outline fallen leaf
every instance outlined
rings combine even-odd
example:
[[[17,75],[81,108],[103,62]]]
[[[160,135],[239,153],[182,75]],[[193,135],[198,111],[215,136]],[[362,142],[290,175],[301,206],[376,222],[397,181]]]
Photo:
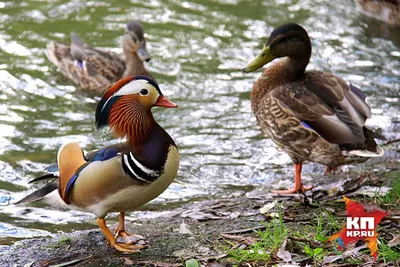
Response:
[[[397,235],[391,240],[386,244],[390,247],[396,246],[400,244],[400,236],[399,234]]]
[[[182,222],[180,225],[179,229],[179,233],[184,234],[192,234],[191,230],[190,230],[188,225],[186,223]]]
[[[280,247],[276,255],[281,259],[286,262],[291,262],[292,260],[292,256],[290,252],[286,250],[285,249],[287,244],[287,240],[286,238]]]
[[[367,248],[367,245],[365,244],[360,246],[352,248],[352,249],[344,251],[342,255],[337,255],[324,257],[324,259],[323,263],[331,263],[341,259],[349,258],[350,257],[355,258],[364,253],[359,251]]]
[[[64,267],[74,265],[78,263],[83,261],[92,257],[92,255],[82,258],[78,259],[63,263],[54,265],[50,265],[50,267]]]
[[[134,261],[130,260],[130,259],[125,257],[124,260],[124,264],[127,265],[133,265],[134,263]]]
[[[269,212],[271,209],[275,207],[276,203],[274,200],[273,202],[271,202],[267,204],[266,203],[263,207],[262,206],[259,210],[261,214],[265,214]]]
[[[238,241],[243,243],[249,246],[254,244],[256,241],[255,239],[251,237],[248,237],[233,235],[221,233],[221,236],[224,238]]]

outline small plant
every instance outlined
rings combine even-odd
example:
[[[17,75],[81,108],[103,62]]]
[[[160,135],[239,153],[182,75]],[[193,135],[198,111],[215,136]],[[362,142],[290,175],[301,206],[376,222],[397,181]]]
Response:
[[[382,196],[376,196],[375,199],[380,203],[389,206],[396,206],[400,204],[400,179],[398,178],[393,181],[392,187],[388,193],[386,195]]]
[[[64,244],[68,244],[73,240],[69,237],[63,237],[58,240],[58,245],[60,246]]]
[[[256,234],[259,241],[250,246],[246,249],[239,249],[231,250],[229,254],[231,258],[235,260],[239,264],[250,261],[258,262],[262,261],[266,261],[270,260],[270,256],[271,252],[275,252],[281,245],[288,236],[288,230],[283,221],[282,215],[283,214],[279,213],[279,217],[274,219],[266,225],[266,229],[263,231],[256,231]]]
[[[323,255],[322,252],[324,251],[323,248],[318,247],[313,249],[308,246],[310,245],[307,245],[304,247],[306,255],[313,259],[318,261],[322,260]]]
[[[317,225],[315,226],[317,231],[315,237],[315,239],[321,242],[325,243],[328,238],[324,233],[326,232],[324,231],[326,230],[322,229],[323,222],[323,218],[315,214],[315,215],[317,219]]]
[[[379,253],[378,255],[379,259],[382,259],[386,261],[387,262],[391,262],[396,263],[397,260],[399,264],[400,262],[400,253],[399,246],[397,246],[391,247],[386,244],[387,242],[386,240],[380,239],[379,240],[378,246],[379,250],[378,249]]]

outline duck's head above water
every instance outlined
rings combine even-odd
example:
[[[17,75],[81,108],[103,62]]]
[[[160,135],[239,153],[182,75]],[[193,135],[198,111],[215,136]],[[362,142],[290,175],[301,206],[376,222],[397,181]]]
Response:
[[[126,26],[126,30],[122,40],[124,53],[127,55],[134,54],[138,56],[140,60],[148,62],[151,58],[146,48],[146,40],[144,36],[144,31],[142,26],[139,22],[135,21],[130,21]]]
[[[268,39],[268,41],[257,58],[250,62],[244,70],[244,72],[251,72],[256,70],[275,59],[275,58],[288,57],[292,58],[294,61],[305,62],[307,66],[311,53],[311,44],[310,39],[305,29],[296,23],[288,23],[275,28]]]

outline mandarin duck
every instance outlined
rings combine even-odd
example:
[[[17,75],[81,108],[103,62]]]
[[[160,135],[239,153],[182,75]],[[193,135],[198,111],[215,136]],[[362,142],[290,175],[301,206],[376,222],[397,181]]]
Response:
[[[305,71],[311,55],[311,41],[305,29],[296,23],[288,23],[280,26],[273,30],[266,44],[259,55],[244,68],[244,72],[251,72],[256,70],[275,59],[280,58],[265,69],[261,76],[256,81],[251,92],[251,102],[252,110],[263,132],[267,136],[290,156],[295,166],[295,186],[290,190],[274,191],[281,194],[303,192],[312,188],[302,185],[301,178],[302,165],[305,160],[325,165],[328,170],[347,164],[364,162],[369,158],[382,156],[384,152],[382,148],[377,145],[374,138],[385,139],[381,135],[365,127],[365,120],[371,116],[370,108],[365,101],[365,95],[360,89],[329,73],[318,71]]]
[[[400,0],[355,0],[365,14],[374,18],[385,22],[392,25],[400,26]]]
[[[97,221],[109,244],[119,251],[124,252],[135,252],[144,246],[116,242],[119,236],[128,239],[131,234],[126,232],[124,226],[125,212],[135,210],[160,195],[171,183],[177,174],[179,162],[179,154],[176,144],[170,136],[155,120],[150,109],[155,106],[170,108],[177,108],[176,104],[167,99],[161,92],[157,84],[147,76],[129,76],[120,80],[107,90],[98,104],[96,112],[96,123],[97,129],[108,125],[117,137],[126,138],[125,142],[106,146],[86,154],[77,143],[69,143],[62,146],[58,151],[57,160],[59,175],[47,174],[33,180],[54,179],[53,181],[17,202],[17,204],[40,201],[58,208],[73,209],[94,213],[97,217]],[[109,212],[120,212],[119,223],[115,231],[115,236],[111,233],[106,224],[105,217]]]
[[[146,42],[142,25],[138,22],[132,21],[126,25],[126,30],[122,40],[122,46],[125,59],[122,59],[117,53],[103,51],[92,47],[85,43],[78,37],[76,33],[71,33],[71,44],[62,43],[53,41],[48,44],[46,54],[49,60],[57,66],[58,70],[83,89],[94,90],[94,91],[103,92],[122,77],[137,75],[151,76],[145,67],[143,61],[149,61],[150,57],[146,49]]]

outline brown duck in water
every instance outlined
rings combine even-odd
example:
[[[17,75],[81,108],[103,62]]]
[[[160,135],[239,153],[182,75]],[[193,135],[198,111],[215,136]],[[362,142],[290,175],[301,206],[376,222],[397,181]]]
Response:
[[[122,46],[125,58],[123,60],[117,53],[103,51],[92,47],[82,41],[75,33],[71,33],[71,44],[62,43],[53,41],[48,44],[46,54],[50,61],[54,63],[58,68],[58,70],[82,88],[100,92],[103,92],[115,82],[124,77],[138,75],[151,76],[145,67],[143,61],[149,61],[150,57],[146,49],[146,42],[142,25],[139,22],[134,21],[127,23],[125,33],[122,40]]]
[[[370,108],[365,101],[365,95],[360,89],[329,73],[317,71],[305,71],[311,55],[311,43],[308,35],[304,28],[294,23],[290,23],[278,27],[271,34],[267,43],[260,54],[255,60],[248,64],[244,71],[249,72],[254,71],[277,58],[281,58],[265,69],[260,78],[256,80],[251,93],[251,99],[252,109],[263,132],[291,157],[295,165],[295,187],[289,190],[276,191],[276,193],[288,193],[303,192],[312,188],[301,185],[301,169],[304,161],[311,161],[325,165],[329,170],[341,165],[363,162],[369,158],[382,156],[384,152],[375,142],[373,138],[384,139],[384,137],[368,129],[364,125],[366,120],[371,114]]]
[[[385,22],[389,24],[394,25],[400,26],[400,0],[356,0],[357,3],[361,8],[365,14],[374,18]]]

